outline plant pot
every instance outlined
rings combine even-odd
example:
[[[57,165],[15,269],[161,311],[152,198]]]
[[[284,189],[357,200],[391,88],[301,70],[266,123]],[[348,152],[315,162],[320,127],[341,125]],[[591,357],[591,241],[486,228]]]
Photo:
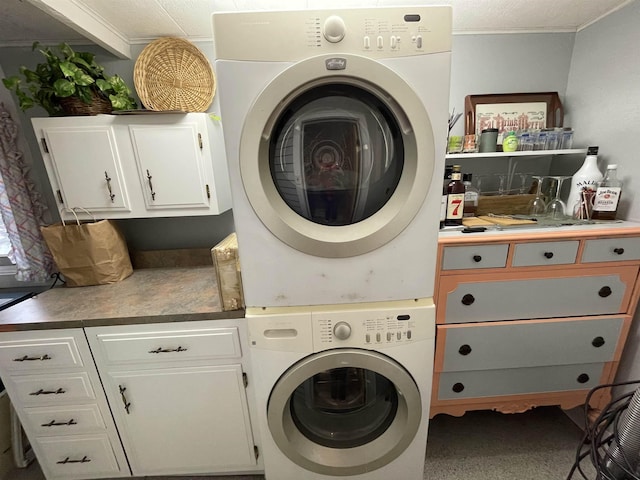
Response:
[[[71,116],[80,116],[104,114],[108,114],[112,112],[113,108],[110,101],[94,92],[92,95],[93,100],[89,105],[77,97],[71,97],[61,98],[59,102],[60,105],[65,114]]]

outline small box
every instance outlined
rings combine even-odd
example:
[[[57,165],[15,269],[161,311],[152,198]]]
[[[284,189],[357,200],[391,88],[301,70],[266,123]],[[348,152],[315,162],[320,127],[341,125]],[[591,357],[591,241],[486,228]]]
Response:
[[[211,252],[216,273],[217,284],[222,307],[222,311],[236,310],[244,308],[244,301],[240,268],[237,238],[235,231],[212,248]]]

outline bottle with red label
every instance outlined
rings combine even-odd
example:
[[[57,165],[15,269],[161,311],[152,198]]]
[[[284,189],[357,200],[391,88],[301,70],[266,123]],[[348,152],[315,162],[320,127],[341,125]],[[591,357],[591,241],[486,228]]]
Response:
[[[622,187],[622,181],[618,180],[617,175],[617,165],[612,164],[607,166],[606,173],[602,181],[598,183],[597,189],[595,194],[591,218],[598,220],[615,220],[620,199]]]
[[[454,165],[451,176],[451,180],[447,186],[447,205],[445,225],[450,226],[457,226],[462,225],[462,218],[463,220],[465,194],[466,188],[462,180],[461,165]]]

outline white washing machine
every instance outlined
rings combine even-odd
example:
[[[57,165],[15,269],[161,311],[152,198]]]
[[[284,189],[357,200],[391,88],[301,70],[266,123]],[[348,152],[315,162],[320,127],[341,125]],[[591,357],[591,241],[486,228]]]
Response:
[[[267,480],[327,480],[339,478],[353,480],[423,480],[434,354],[435,314],[432,300],[416,300],[381,304],[319,307],[310,311],[295,307],[247,311],[251,358],[255,377],[253,382],[257,405],[257,421]]]
[[[451,7],[410,7],[290,11],[220,12],[213,14],[215,65],[232,189],[233,213],[238,239],[246,306],[250,307],[342,304],[432,297],[448,116],[451,37]]]

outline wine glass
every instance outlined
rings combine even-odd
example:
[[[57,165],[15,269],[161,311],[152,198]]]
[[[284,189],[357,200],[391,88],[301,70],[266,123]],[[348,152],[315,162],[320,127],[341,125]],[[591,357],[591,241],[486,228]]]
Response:
[[[521,181],[520,186],[518,191],[520,195],[525,194],[525,193],[527,186],[526,182],[528,177],[532,174],[530,173],[519,173],[520,181]]]
[[[560,199],[560,195],[563,183],[567,179],[572,177],[568,176],[553,176],[549,178],[552,178],[555,182],[556,188],[554,197],[552,201],[546,206],[546,213],[551,219],[556,220],[560,220],[566,218],[565,209],[566,211],[566,204]]]
[[[543,176],[532,176],[533,179],[537,181],[537,185],[536,194],[535,198],[529,203],[529,214],[538,217],[544,216],[546,212],[546,204],[543,198],[542,191],[542,184],[545,177]]]

